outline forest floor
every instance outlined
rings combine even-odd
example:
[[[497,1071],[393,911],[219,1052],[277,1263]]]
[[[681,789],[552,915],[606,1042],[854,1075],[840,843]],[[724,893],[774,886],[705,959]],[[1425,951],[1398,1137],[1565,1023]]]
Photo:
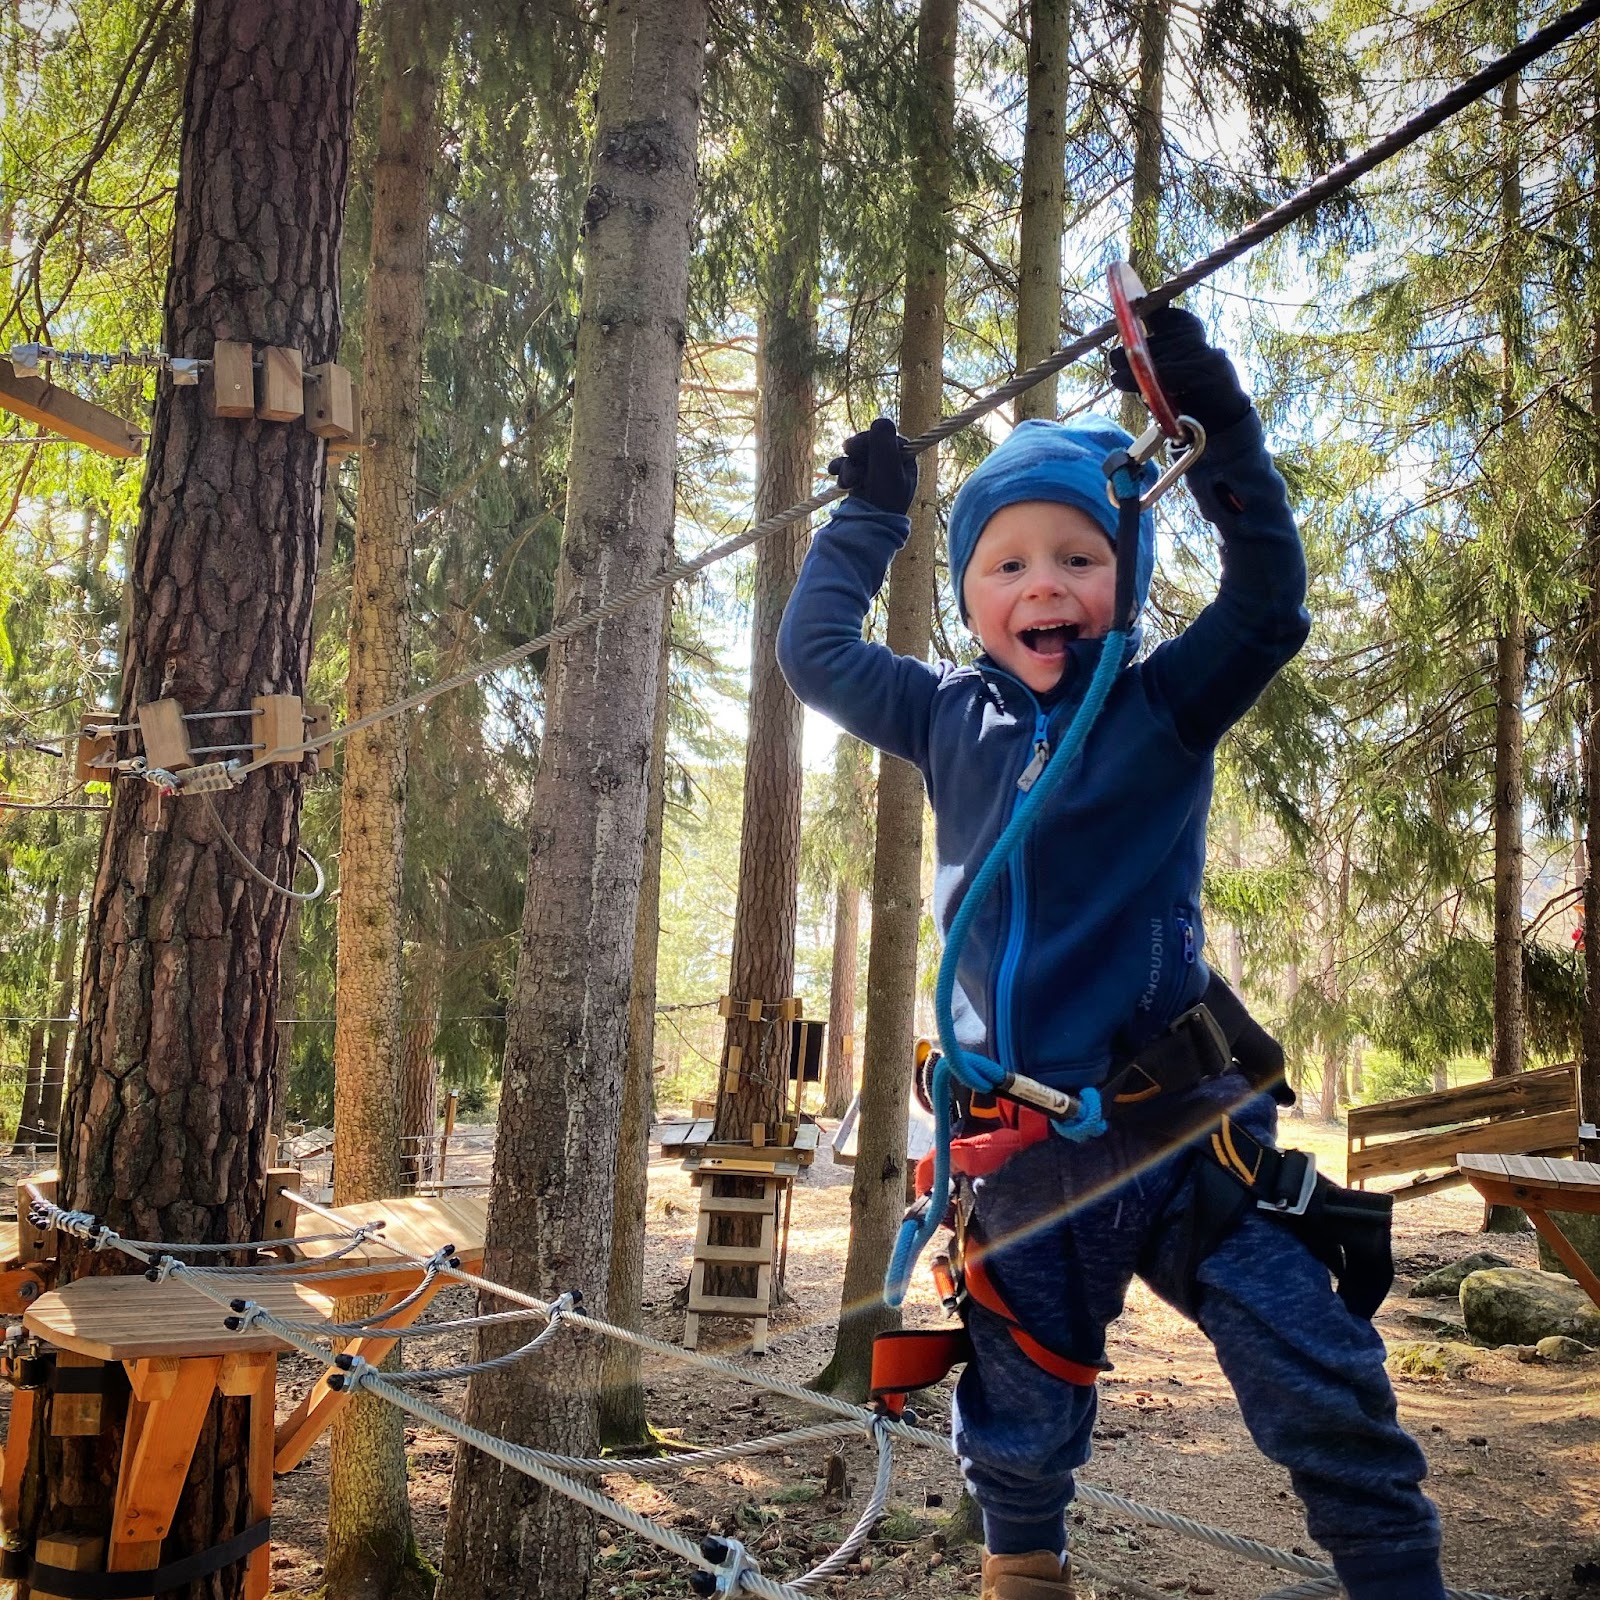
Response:
[[[1530,1365],[1483,1350],[1466,1370],[1420,1380],[1396,1375],[1401,1416],[1430,1459],[1429,1490],[1442,1512],[1447,1582],[1522,1600],[1600,1600],[1600,1352],[1572,1366]],[[1314,1555],[1285,1473],[1256,1454],[1206,1339],[1137,1283],[1112,1336],[1114,1371],[1103,1380],[1095,1453],[1084,1480],[1280,1547]],[[604,1486],[625,1503],[696,1538],[711,1530],[735,1534],[756,1552],[767,1576],[792,1579],[829,1552],[849,1528],[872,1483],[871,1447],[851,1441],[844,1498],[825,1493],[826,1446],[756,1458],[647,1483],[619,1471]],[[814,1592],[857,1600],[975,1595],[979,1552],[944,1526],[960,1497],[959,1477],[947,1452],[898,1447],[889,1513],[859,1562]],[[795,1191],[786,1290],[760,1370],[798,1382],[811,1380],[829,1360],[847,1240],[850,1173],[824,1149]],[[1073,1512],[1072,1545],[1101,1565],[1170,1594],[1250,1600],[1297,1580],[1176,1535],[1081,1507]],[[1425,1272],[1486,1246],[1519,1265],[1537,1265],[1533,1235],[1483,1238],[1480,1201],[1461,1188],[1399,1206],[1394,1240],[1399,1280],[1376,1321],[1389,1342],[1430,1338],[1426,1320],[1459,1315],[1452,1303],[1409,1299],[1410,1285]],[[819,1419],[814,1411],[692,1367],[647,1358],[648,1413],[661,1432],[696,1446],[754,1437]],[[688,1281],[697,1195],[676,1162],[654,1159],[651,1164],[645,1301],[647,1330],[667,1341],[682,1338],[682,1314],[672,1300]],[[279,1486],[274,1522],[274,1592],[308,1595],[320,1586],[328,1469],[326,1439]],[[688,1593],[683,1562],[605,1524],[591,1594],[597,1600],[679,1600]],[[431,1560],[439,1557],[454,1451],[451,1439],[422,1428],[409,1431],[412,1501],[420,1545]],[[1315,1149],[1322,1170],[1339,1176],[1345,1159],[1343,1126],[1287,1120],[1283,1142]],[[728,1356],[746,1349],[747,1323],[704,1318],[702,1346]],[[924,1281],[908,1303],[908,1325],[937,1326],[944,1317]],[[316,1372],[308,1362],[283,1360],[279,1391],[286,1408]],[[948,1385],[920,1397],[922,1420],[934,1430],[948,1427]],[[414,1348],[432,1364],[455,1359],[444,1340]],[[1080,1576],[1079,1600],[1116,1591]],[[458,1405],[462,1384],[442,1384],[441,1404]],[[440,1298],[439,1315],[462,1312]]]

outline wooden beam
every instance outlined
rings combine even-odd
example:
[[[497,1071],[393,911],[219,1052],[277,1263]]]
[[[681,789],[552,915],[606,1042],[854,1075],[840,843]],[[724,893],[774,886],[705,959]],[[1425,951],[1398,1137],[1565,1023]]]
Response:
[[[0,357],[0,408],[107,455],[129,460],[143,454],[143,438],[134,424],[95,404],[39,378],[18,378],[9,360]]]

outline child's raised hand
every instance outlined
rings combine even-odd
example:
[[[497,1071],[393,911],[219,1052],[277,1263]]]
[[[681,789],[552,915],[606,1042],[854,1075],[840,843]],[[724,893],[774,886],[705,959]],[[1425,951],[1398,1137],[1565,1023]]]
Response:
[[[1252,403],[1241,387],[1230,359],[1208,343],[1202,322],[1191,311],[1175,306],[1166,306],[1144,318],[1150,355],[1162,387],[1176,412],[1193,417],[1209,434],[1233,425],[1246,415]],[[1111,385],[1126,393],[1138,392],[1125,352],[1119,345],[1109,356]]]
[[[899,515],[905,514],[914,498],[918,477],[916,457],[910,454],[892,419],[881,417],[873,422],[869,430],[855,434],[843,446],[844,453],[830,462],[828,471],[837,477],[839,485],[878,509]]]

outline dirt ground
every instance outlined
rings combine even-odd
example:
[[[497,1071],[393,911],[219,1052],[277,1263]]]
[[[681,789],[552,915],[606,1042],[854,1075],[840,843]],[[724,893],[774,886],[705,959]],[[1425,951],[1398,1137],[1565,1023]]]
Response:
[[[1600,1600],[1600,1352],[1573,1366],[1529,1365],[1487,1350],[1460,1376],[1396,1380],[1402,1418],[1425,1447],[1445,1531],[1445,1573],[1450,1584],[1523,1600]],[[1205,1338],[1138,1285],[1113,1336],[1114,1371],[1103,1382],[1095,1454],[1084,1480],[1299,1553],[1321,1556],[1309,1543],[1285,1474],[1256,1455]],[[792,1579],[829,1552],[850,1526],[873,1480],[871,1448],[850,1443],[845,1497],[825,1493],[826,1447],[752,1459],[644,1484],[620,1471],[604,1485],[613,1496],[686,1533],[731,1532],[757,1553],[766,1576]],[[868,1600],[907,1595],[940,1597],[976,1594],[978,1550],[951,1537],[943,1524],[960,1497],[959,1477],[947,1452],[898,1447],[890,1509],[862,1560],[815,1592]],[[804,1383],[829,1359],[847,1238],[850,1174],[823,1151],[795,1192],[785,1300],[773,1319],[770,1353],[751,1360],[763,1371]],[[1080,1507],[1073,1513],[1072,1545],[1098,1563],[1169,1594],[1252,1600],[1296,1580],[1176,1535]],[[1389,1342],[1429,1338],[1432,1319],[1458,1317],[1451,1302],[1412,1300],[1407,1293],[1420,1274],[1486,1245],[1519,1265],[1537,1265],[1532,1235],[1483,1239],[1480,1203],[1464,1188],[1406,1203],[1396,1212],[1397,1285],[1377,1321]],[[650,1417],[663,1432],[698,1446],[751,1438],[817,1419],[816,1413],[753,1388],[737,1393],[723,1377],[665,1360],[646,1364]],[[696,1194],[675,1161],[651,1164],[646,1301],[649,1332],[678,1340],[683,1317],[670,1303],[689,1277]],[[274,1525],[274,1592],[308,1595],[320,1586],[327,1461],[325,1441],[279,1485]],[[604,1528],[592,1594],[599,1600],[650,1600],[688,1595],[683,1563],[632,1536]],[[413,1508],[424,1552],[437,1559],[451,1479],[453,1442],[426,1429],[411,1431]],[[1342,1172],[1343,1128],[1290,1120],[1284,1141],[1316,1149],[1322,1171]],[[705,1347],[738,1355],[747,1324],[705,1319]],[[936,1326],[944,1317],[925,1281],[908,1304],[908,1324]],[[286,1408],[315,1371],[285,1363],[279,1392]],[[948,1392],[932,1391],[920,1409],[929,1428],[948,1426]],[[447,1361],[445,1340],[407,1347],[429,1364]],[[1083,1598],[1116,1591],[1080,1577]],[[458,1405],[460,1384],[441,1386],[445,1405]]]

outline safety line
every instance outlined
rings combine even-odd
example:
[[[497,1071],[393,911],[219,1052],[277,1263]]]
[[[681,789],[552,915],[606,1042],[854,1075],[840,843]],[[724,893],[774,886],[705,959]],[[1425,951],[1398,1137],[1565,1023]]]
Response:
[[[1600,0],[1585,0],[1397,127],[1359,155],[1335,166],[1219,246],[1144,296],[1141,311],[1157,310],[1349,186],[1600,16]],[[692,558],[677,561],[604,602],[518,646],[310,740],[273,752],[280,762],[285,753],[312,753],[407,711],[423,708],[444,694],[517,663],[615,617],[700,571],[808,517],[848,493],[834,484]],[[1118,332],[1115,318],[1109,318],[909,442],[909,452],[917,455],[968,427],[1112,338]],[[238,780],[268,763],[259,758],[233,770]]]

